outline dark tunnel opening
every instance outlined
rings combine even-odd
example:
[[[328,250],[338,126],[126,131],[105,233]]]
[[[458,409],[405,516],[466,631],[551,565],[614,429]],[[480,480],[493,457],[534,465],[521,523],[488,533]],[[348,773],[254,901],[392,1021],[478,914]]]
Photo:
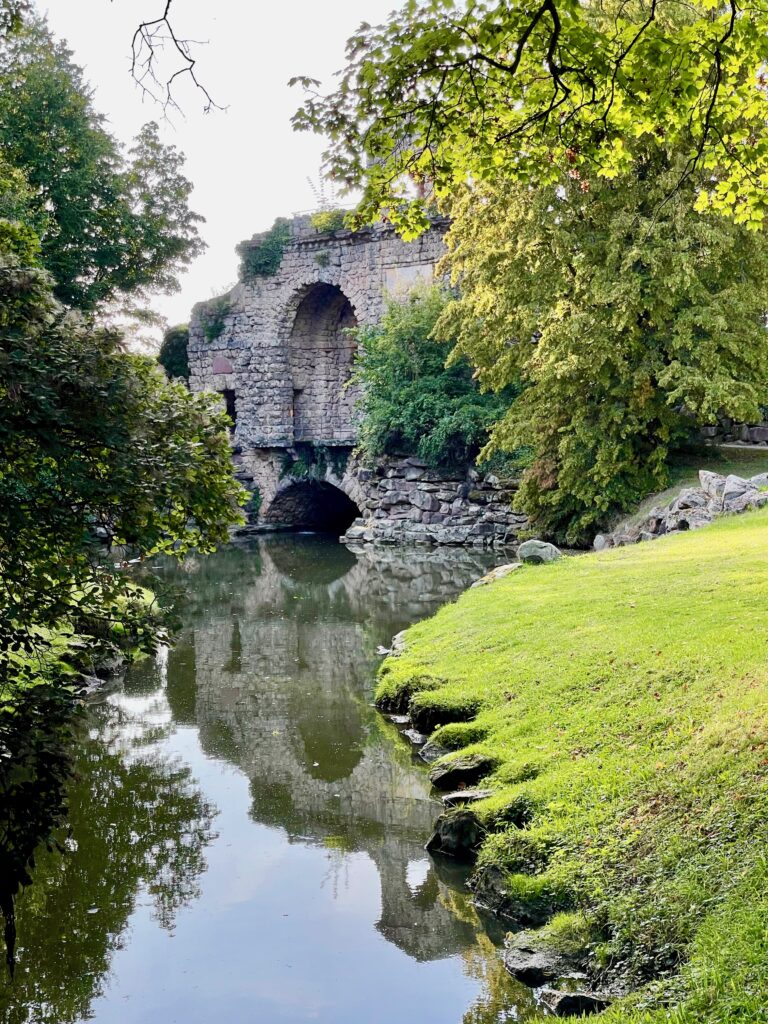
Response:
[[[267,523],[299,530],[309,530],[337,535],[343,534],[360,514],[356,505],[342,490],[324,481],[308,480],[293,483],[276,495],[265,517]]]

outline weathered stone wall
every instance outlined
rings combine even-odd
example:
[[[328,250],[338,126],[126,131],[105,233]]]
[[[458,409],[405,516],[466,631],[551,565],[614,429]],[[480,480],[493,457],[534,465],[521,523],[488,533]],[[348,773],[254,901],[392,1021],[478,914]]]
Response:
[[[346,541],[382,543],[408,542],[422,544],[463,544],[486,547],[517,543],[518,536],[527,524],[525,516],[512,511],[511,504],[516,481],[501,480],[492,474],[483,475],[472,468],[462,474],[429,468],[423,461],[415,458],[381,459],[371,468],[351,462],[346,475],[354,480],[366,497],[358,505],[362,514],[345,534]]]
[[[415,242],[404,243],[389,226],[382,225],[363,231],[322,233],[313,228],[309,217],[296,217],[290,224],[291,233],[276,274],[239,282],[226,297],[227,310],[219,336],[207,341],[205,332],[206,302],[193,309],[189,340],[190,384],[193,390],[234,391],[236,412],[235,443],[243,449],[289,447],[299,440],[329,445],[352,445],[356,439],[354,420],[355,392],[346,389],[353,357],[352,341],[344,330],[353,325],[377,323],[387,294],[404,291],[419,281],[433,281],[435,264],[442,254],[444,224],[437,224]],[[257,245],[263,236],[256,235],[252,244]]]

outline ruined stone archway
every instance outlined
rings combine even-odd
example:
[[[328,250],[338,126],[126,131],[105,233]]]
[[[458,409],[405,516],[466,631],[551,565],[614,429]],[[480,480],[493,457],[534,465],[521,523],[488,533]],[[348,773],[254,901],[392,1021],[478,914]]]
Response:
[[[358,507],[341,489],[325,481],[310,479],[293,481],[277,493],[264,517],[266,523],[296,529],[305,529],[342,535],[360,514]]]
[[[338,286],[318,282],[308,287],[299,301],[288,342],[289,365],[293,391],[293,442],[311,442],[329,444],[349,443],[355,438],[354,415],[357,395],[355,387],[347,387],[354,357],[354,341],[346,332],[358,323],[351,302]]]

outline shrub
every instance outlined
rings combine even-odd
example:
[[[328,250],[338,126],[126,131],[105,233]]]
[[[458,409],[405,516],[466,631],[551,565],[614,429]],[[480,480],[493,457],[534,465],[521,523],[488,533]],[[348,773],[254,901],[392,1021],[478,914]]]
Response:
[[[189,328],[187,324],[181,324],[170,328],[165,332],[158,357],[158,361],[162,365],[170,379],[181,378],[189,381],[190,372],[189,368],[188,353]]]
[[[241,243],[237,247],[237,251],[241,258],[240,277],[244,282],[259,276],[273,276],[279,268],[285,247],[291,236],[291,223],[285,218],[277,218],[269,231]]]
[[[343,229],[345,225],[346,216],[348,211],[341,209],[326,209],[317,211],[311,215],[310,220],[313,227],[320,233],[331,233]]]
[[[451,345],[432,336],[436,321],[451,299],[445,290],[434,287],[415,291],[402,301],[389,300],[380,326],[355,328],[358,349],[354,378],[363,388],[360,449],[369,455],[417,455],[433,466],[462,464],[474,459],[487,440],[491,426],[504,414],[517,393],[517,387],[508,387],[498,394],[481,393],[466,360],[459,358],[446,365]]]

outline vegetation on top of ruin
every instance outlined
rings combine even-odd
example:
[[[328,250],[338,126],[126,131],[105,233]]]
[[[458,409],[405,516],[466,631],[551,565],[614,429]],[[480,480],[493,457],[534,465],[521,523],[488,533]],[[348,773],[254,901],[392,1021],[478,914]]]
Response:
[[[277,273],[281,263],[285,247],[292,235],[291,223],[287,218],[278,217],[268,231],[251,239],[242,242],[235,248],[241,260],[240,265],[240,279],[246,282],[255,278],[272,276]]]
[[[445,758],[481,754],[489,766],[483,782],[494,794],[473,806],[488,831],[479,858],[478,877],[499,872],[508,915],[543,921],[558,911],[576,912],[573,935],[594,983],[630,985],[635,994],[617,1001],[600,1019],[623,1024],[654,1024],[673,1019],[681,1024],[711,1024],[762,1019],[766,980],[765,916],[768,911],[768,871],[764,852],[768,838],[768,751],[765,732],[766,634],[754,615],[766,602],[768,512],[762,511],[720,520],[706,529],[649,543],[522,568],[507,578],[467,593],[406,633],[403,654],[388,659],[381,670],[377,698],[441,723],[431,738],[455,752]],[[557,918],[560,939],[569,937],[569,918]]]

